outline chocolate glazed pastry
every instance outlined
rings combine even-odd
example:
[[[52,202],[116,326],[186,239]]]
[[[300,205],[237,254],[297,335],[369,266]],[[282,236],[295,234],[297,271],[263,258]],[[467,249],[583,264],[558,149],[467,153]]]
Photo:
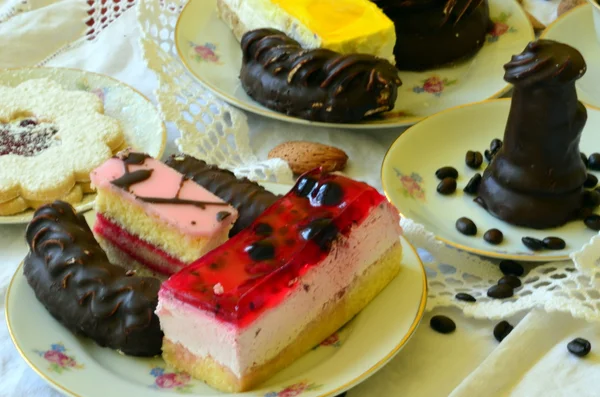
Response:
[[[231,172],[206,163],[206,162],[187,155],[178,154],[169,157],[165,164],[202,186],[235,208],[238,212],[238,218],[228,235],[233,236],[250,225],[254,220],[276,201],[279,197],[256,183],[246,178],[239,179]]]
[[[512,224],[539,229],[559,226],[574,218],[583,204],[583,195],[586,170],[579,151],[580,136],[587,119],[587,113],[583,104],[578,101],[574,82],[586,72],[586,64],[581,54],[572,47],[549,40],[540,40],[529,44],[523,53],[515,56],[505,67],[505,80],[515,85],[511,107],[505,132],[503,145],[485,172],[479,190],[479,201],[492,214]]]
[[[24,275],[40,301],[52,316],[73,332],[93,339],[100,346],[112,348],[132,356],[155,356],[161,354],[162,334],[158,319],[155,313],[160,285],[159,279],[131,276],[121,267],[110,264],[105,254],[94,238],[93,234],[82,215],[77,215],[68,203],[57,201],[37,209],[26,231],[26,239],[30,249],[24,261]]]
[[[482,47],[485,42],[486,35],[492,26],[489,16],[489,9],[488,0],[370,0],[380,7],[395,24],[397,40],[394,52],[397,69],[419,71],[433,68],[474,55]]]
[[[343,55],[326,49],[304,50],[299,43],[278,30],[270,29],[261,29],[248,32],[242,37],[243,63],[240,76],[242,85],[250,97],[268,108],[293,116],[309,120],[336,123],[346,123],[357,122],[365,118],[388,111],[394,108],[397,95],[397,89],[401,84],[397,69],[387,61],[370,55],[362,54]]]

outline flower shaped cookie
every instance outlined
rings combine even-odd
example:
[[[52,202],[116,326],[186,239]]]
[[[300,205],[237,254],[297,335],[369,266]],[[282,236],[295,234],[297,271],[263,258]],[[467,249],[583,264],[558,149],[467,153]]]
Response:
[[[64,90],[58,83],[47,79],[33,79],[14,87],[0,86],[0,214],[7,215],[7,208],[12,208],[9,213],[19,212],[23,206],[32,207],[61,198],[69,198],[76,201],[88,188],[90,172],[109,158],[124,144],[124,136],[118,121],[103,114],[103,104],[97,96],[89,92]]]

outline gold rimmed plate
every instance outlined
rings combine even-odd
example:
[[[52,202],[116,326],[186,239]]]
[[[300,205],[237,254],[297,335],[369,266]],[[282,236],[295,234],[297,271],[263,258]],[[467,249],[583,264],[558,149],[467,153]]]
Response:
[[[577,251],[597,233],[585,227],[582,221],[573,221],[559,228],[543,230],[535,230],[511,225],[492,216],[473,201],[473,197],[463,193],[463,188],[475,173],[482,173],[486,163],[478,170],[473,170],[465,165],[465,155],[468,150],[484,152],[495,137],[502,140],[510,106],[510,99],[496,99],[458,107],[437,114],[410,128],[395,141],[384,158],[381,174],[383,187],[387,196],[403,215],[422,225],[440,240],[456,248],[487,257],[528,261],[546,261],[568,260],[570,254]],[[600,127],[600,110],[588,107],[588,120],[582,135],[580,148],[585,154],[600,150],[600,137],[596,132]],[[545,251],[533,252],[524,246],[521,239],[528,236],[540,239],[552,236],[562,237],[568,243],[565,249],[558,251]],[[435,175],[436,170],[444,166],[453,166],[459,171],[456,193],[447,196],[437,193],[436,188],[440,181]],[[477,236],[466,236],[456,231],[455,224],[460,217],[467,217],[474,221],[478,229]],[[492,245],[483,240],[483,233],[495,227],[504,233],[504,241],[499,245]]]
[[[126,396],[137,397],[188,395],[217,397],[224,395],[182,373],[177,372],[168,367],[161,358],[146,359],[129,357],[99,346],[87,339],[75,336],[54,319],[36,299],[19,266],[8,289],[6,297],[6,320],[13,343],[26,362],[44,379],[56,389],[71,396],[82,397]],[[253,391],[228,395],[254,397],[274,397],[300,395],[304,397],[335,396],[368,378],[396,355],[413,334],[424,313],[427,295],[425,270],[414,248],[401,236],[403,252],[401,273],[366,308],[344,327],[287,368]],[[289,190],[289,186],[264,184],[272,192],[284,194]],[[86,214],[87,222],[93,222],[93,211]]]
[[[354,124],[339,124],[312,122],[269,110],[251,99],[242,88],[238,78],[242,62],[240,45],[228,27],[219,19],[216,9],[216,0],[197,0],[188,2],[179,17],[175,32],[175,39],[178,55],[190,73],[202,84],[224,100],[240,108],[259,115],[287,122],[317,126],[353,129],[375,129],[408,126],[442,110],[459,105],[501,96],[510,88],[503,79],[503,64],[514,54],[520,53],[527,43],[534,39],[533,28],[517,0],[489,0],[491,16],[494,25],[483,47],[474,57],[451,66],[423,72],[399,72],[403,83],[399,90],[395,109],[381,118]]]
[[[164,152],[167,136],[166,129],[158,112],[152,103],[142,94],[133,88],[119,81],[107,76],[77,69],[61,68],[29,68],[0,70],[0,85],[15,86],[30,79],[47,78],[55,81],[63,86],[67,90],[81,90],[90,92],[99,96],[104,104],[104,114],[118,120],[123,130],[127,144],[136,150],[145,152],[154,157],[160,158]],[[26,223],[30,221],[33,215],[34,210],[29,210],[10,216],[0,216],[0,224],[11,224]],[[83,212],[91,209],[95,198],[95,194],[86,194],[82,201],[73,205],[78,212]]]

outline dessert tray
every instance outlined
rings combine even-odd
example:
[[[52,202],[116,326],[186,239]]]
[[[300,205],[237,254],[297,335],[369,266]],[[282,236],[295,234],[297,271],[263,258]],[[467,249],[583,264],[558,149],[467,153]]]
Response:
[[[334,126],[357,129],[369,129],[408,126],[442,110],[455,106],[501,96],[510,89],[503,79],[503,65],[510,56],[520,51],[534,36],[532,27],[520,5],[514,0],[490,0],[490,12],[495,25],[484,46],[476,56],[452,67],[442,68],[421,73],[407,72],[399,73],[403,83],[399,90],[395,109],[379,119],[355,124],[337,124],[312,122],[278,113],[264,107],[251,99],[242,88],[238,78],[242,60],[240,45],[228,28],[217,16],[216,0],[189,1],[179,16],[174,39],[180,59],[193,76],[216,95],[235,106],[260,115],[283,121],[318,126]]]
[[[142,396],[187,394],[201,396],[223,395],[199,381],[193,380],[186,373],[177,373],[166,367],[162,358],[142,359],[122,355],[112,350],[99,347],[89,340],[75,336],[50,316],[41,303],[37,301],[23,274],[21,265],[13,277],[6,297],[6,319],[13,342],[27,363],[43,378],[58,390],[72,396],[98,397],[123,395]],[[303,392],[302,396],[334,396],[362,381],[386,364],[406,343],[416,328],[424,312],[427,294],[425,271],[417,253],[402,236],[403,253],[401,274],[364,310],[342,329],[256,390],[231,396],[284,396],[293,391]],[[289,188],[283,185],[263,184],[275,193],[285,193]],[[89,223],[95,217],[91,211],[85,214]]]
[[[593,10],[591,4],[585,4],[567,13],[552,24],[542,33],[542,38],[559,41],[569,45],[579,50],[586,60],[588,68],[586,73],[576,84],[578,97],[581,102],[600,108],[600,88],[597,83],[600,78],[600,53],[598,50],[600,43],[594,27]]]
[[[81,70],[62,68],[26,68],[0,71],[0,85],[15,86],[30,79],[48,78],[58,83],[68,90],[81,90],[90,92],[99,96],[104,103],[105,114],[119,121],[123,130],[127,143],[137,150],[144,151],[155,157],[160,157],[164,150],[166,142],[166,129],[157,111],[151,102],[136,90],[110,77]],[[0,216],[0,224],[8,224],[25,223],[30,221],[34,211],[29,210],[12,216]],[[86,211],[92,208],[95,194],[86,194],[81,202],[75,205],[76,211]]]
[[[492,216],[473,201],[474,197],[463,193],[463,188],[475,173],[482,173],[485,163],[478,171],[465,166],[465,153],[470,150],[483,152],[494,138],[502,139],[510,106],[510,99],[498,99],[451,109],[440,113],[410,128],[395,141],[384,158],[382,169],[382,182],[385,193],[403,215],[431,231],[440,240],[451,246],[483,256],[528,261],[549,261],[568,260],[570,255],[586,244],[597,233],[585,227],[583,221],[577,220],[555,229],[536,230],[511,225]],[[600,128],[600,111],[588,107],[588,120],[582,134],[580,150],[589,154],[600,150],[600,137],[594,132]],[[520,241],[524,237],[545,238],[551,236],[561,237],[566,243],[565,249],[554,251],[531,251]],[[457,188],[455,194],[442,195],[435,191],[440,181],[435,174],[438,169],[445,166],[452,166],[458,170]],[[478,230],[476,236],[466,236],[457,231],[455,224],[460,217],[467,217],[475,223]],[[494,227],[504,233],[504,241],[499,245],[491,245],[482,238],[483,234]]]

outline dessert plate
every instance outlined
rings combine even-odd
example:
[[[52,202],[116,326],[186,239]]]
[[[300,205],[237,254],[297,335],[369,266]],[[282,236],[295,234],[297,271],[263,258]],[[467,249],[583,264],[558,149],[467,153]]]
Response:
[[[400,87],[395,110],[380,118],[355,124],[337,124],[313,122],[289,116],[267,109],[250,98],[242,88],[238,77],[242,62],[241,46],[229,29],[217,16],[216,0],[189,1],[181,13],[175,31],[175,41],[180,58],[188,70],[201,83],[221,98],[235,106],[257,114],[279,120],[308,125],[358,129],[378,129],[412,125],[425,117],[454,106],[499,97],[508,91],[509,87],[503,79],[503,66],[513,55],[521,52],[528,42],[534,39],[533,29],[523,10],[516,0],[489,0],[494,27],[481,51],[475,57],[452,66],[420,73],[408,72],[399,73],[404,85]]]
[[[123,128],[127,143],[138,151],[145,152],[154,157],[160,158],[164,152],[166,141],[166,130],[159,114],[152,103],[142,94],[121,82],[107,76],[76,69],[60,68],[26,68],[22,69],[9,69],[0,71],[0,85],[15,86],[27,80],[39,78],[46,78],[56,81],[68,90],[82,90],[94,93],[104,101],[105,114],[118,120]],[[0,216],[0,224],[10,224],[25,223],[30,221],[34,211],[29,210],[12,216]],[[86,211],[92,208],[95,194],[87,194],[81,202],[75,205],[75,209],[80,212]]]
[[[597,37],[594,26],[593,13],[593,7],[589,4],[585,4],[570,11],[554,22],[542,33],[541,38],[550,39],[567,44],[575,48],[581,52],[587,64],[587,72],[581,79],[576,82],[577,93],[580,101],[596,107],[600,107],[600,86],[597,81],[600,81],[600,43]]]
[[[44,379],[56,389],[71,396],[90,397],[119,396],[173,396],[181,394],[218,397],[224,395],[183,373],[178,373],[167,367],[161,358],[142,359],[125,356],[109,349],[99,347],[88,339],[75,336],[54,319],[37,300],[23,275],[21,264],[13,277],[6,295],[6,320],[13,343],[26,362]],[[334,396],[365,380],[394,357],[413,334],[423,315],[427,298],[425,272],[416,250],[401,236],[403,248],[402,269],[400,274],[387,288],[347,325],[286,369],[255,390],[229,396],[276,397],[303,395],[303,397]],[[262,184],[275,193],[286,193],[290,186]],[[88,222],[93,222],[95,214],[91,211],[85,214]]]
[[[492,216],[473,201],[473,196],[463,194],[463,188],[475,173],[482,173],[486,163],[476,172],[465,165],[465,155],[468,150],[484,152],[495,137],[502,140],[510,106],[510,99],[497,99],[459,107],[439,113],[410,128],[395,141],[384,158],[382,169],[382,184],[386,195],[404,216],[422,225],[440,240],[454,247],[483,256],[526,261],[543,261],[568,260],[570,254],[579,250],[597,233],[587,228],[582,221],[574,221],[555,229],[537,230],[510,225]],[[600,136],[596,133],[600,128],[600,110],[588,108],[588,120],[582,135],[580,149],[587,154],[600,151]],[[527,236],[542,239],[553,235],[564,239],[567,244],[564,250],[533,252],[524,246],[520,239]],[[435,175],[436,170],[444,166],[454,166],[459,172],[456,192],[448,197],[437,193],[436,188],[440,181]],[[466,236],[456,231],[455,222],[461,217],[468,217],[477,225],[477,236]],[[483,233],[495,227],[504,233],[504,241],[495,247],[483,240]]]

